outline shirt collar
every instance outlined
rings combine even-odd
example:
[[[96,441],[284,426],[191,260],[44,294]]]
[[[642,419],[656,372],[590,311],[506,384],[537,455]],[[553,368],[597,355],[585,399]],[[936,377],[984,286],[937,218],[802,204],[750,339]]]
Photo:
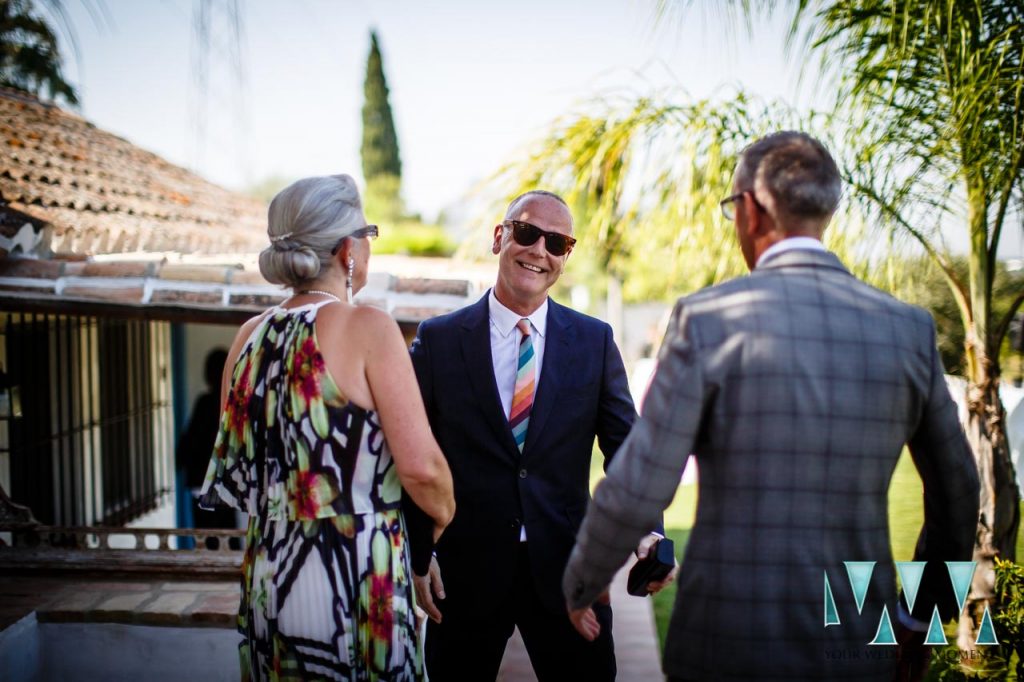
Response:
[[[803,250],[828,251],[820,240],[810,237],[800,236],[786,238],[774,244],[761,254],[754,267],[759,266],[768,259],[774,256],[790,250]]]
[[[489,314],[491,322],[503,337],[507,337],[523,317],[505,306],[497,299],[492,288],[488,297]],[[545,337],[548,305],[548,300],[546,297],[544,301],[534,312],[527,316],[533,328],[541,337]]]

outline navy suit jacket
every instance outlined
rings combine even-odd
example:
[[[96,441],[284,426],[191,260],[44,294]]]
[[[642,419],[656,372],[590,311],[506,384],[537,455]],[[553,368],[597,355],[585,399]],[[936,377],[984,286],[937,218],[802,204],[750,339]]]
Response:
[[[522,524],[526,527],[531,568],[542,602],[554,612],[564,613],[565,603],[560,589],[561,577],[590,498],[589,473],[595,435],[607,462],[627,436],[636,417],[621,357],[609,325],[549,300],[544,357],[524,448],[520,454],[503,411],[495,381],[490,342],[488,295],[475,304],[422,323],[410,351],[433,433],[447,458],[454,480],[456,515],[436,547],[447,598],[439,603],[444,614],[479,614],[480,607],[500,597],[512,584]],[[427,573],[432,545],[429,520],[407,506],[415,572],[421,576]]]

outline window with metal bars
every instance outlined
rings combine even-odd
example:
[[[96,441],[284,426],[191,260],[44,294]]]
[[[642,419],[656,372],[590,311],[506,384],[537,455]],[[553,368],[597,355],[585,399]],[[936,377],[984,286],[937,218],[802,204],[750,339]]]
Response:
[[[40,522],[56,525],[123,525],[168,501],[173,485],[172,439],[173,429],[169,367],[170,332],[168,323],[78,316],[59,316],[25,313],[0,313],[0,348],[9,394],[17,393],[21,416],[15,413],[11,400],[0,402],[8,411],[0,416],[0,454],[7,453],[11,497],[15,501],[30,507]]]

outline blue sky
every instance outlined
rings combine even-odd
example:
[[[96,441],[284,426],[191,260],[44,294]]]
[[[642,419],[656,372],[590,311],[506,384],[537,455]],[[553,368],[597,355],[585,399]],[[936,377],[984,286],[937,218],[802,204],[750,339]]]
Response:
[[[103,0],[112,25],[97,28],[80,0],[66,1],[79,40],[79,58],[67,59],[70,78],[80,87],[83,115],[94,123],[229,188],[243,188],[270,176],[296,177],[346,171],[358,177],[363,79],[371,26],[379,32],[404,165],[403,190],[408,206],[428,217],[460,205],[468,191],[535,140],[556,120],[602,92],[649,93],[678,86],[698,98],[740,87],[755,95],[805,104],[828,93],[812,89],[813,78],[798,89],[799,64],[784,51],[785,23],[780,19],[757,27],[753,39],[705,3],[657,24],[654,0],[544,0],[494,1],[451,0],[433,3],[393,0],[242,0],[242,86],[238,85],[222,40],[210,47],[204,136],[198,135],[192,18],[194,0]],[[222,13],[213,10],[215,27],[226,28]],[[1020,236],[1009,254],[1021,253]]]

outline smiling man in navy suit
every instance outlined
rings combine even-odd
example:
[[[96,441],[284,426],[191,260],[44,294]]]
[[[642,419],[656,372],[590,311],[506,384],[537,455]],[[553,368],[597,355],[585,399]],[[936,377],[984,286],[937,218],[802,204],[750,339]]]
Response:
[[[453,471],[458,512],[430,556],[430,538],[413,532],[413,560],[418,601],[429,616],[425,659],[432,680],[495,679],[508,639],[518,625],[539,680],[614,680],[616,668],[611,633],[611,608],[605,595],[592,607],[602,626],[600,637],[589,643],[574,630],[567,616],[559,582],[588,503],[590,462],[595,436],[607,460],[620,447],[636,417],[623,364],[609,325],[553,302],[547,293],[560,276],[575,242],[571,213],[560,196],[534,190],[515,199],[494,231],[493,253],[500,257],[496,286],[476,304],[423,323],[412,346],[412,357],[432,428]],[[642,540],[637,554],[645,555],[658,536],[653,533]]]

